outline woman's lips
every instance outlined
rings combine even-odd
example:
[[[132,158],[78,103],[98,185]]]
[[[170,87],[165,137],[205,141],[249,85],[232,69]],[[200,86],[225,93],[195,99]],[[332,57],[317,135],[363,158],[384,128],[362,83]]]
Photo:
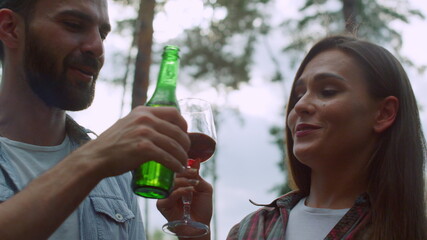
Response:
[[[302,123],[300,124],[298,124],[295,129],[295,136],[297,137],[301,137],[309,134],[321,128],[320,126],[310,124]]]

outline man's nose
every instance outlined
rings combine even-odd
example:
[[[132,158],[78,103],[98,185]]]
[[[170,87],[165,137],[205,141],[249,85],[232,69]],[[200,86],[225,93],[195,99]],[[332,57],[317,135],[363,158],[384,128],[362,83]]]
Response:
[[[103,40],[98,30],[93,30],[88,33],[85,37],[82,43],[81,50],[82,52],[91,56],[97,59],[103,59],[104,55],[104,45]]]

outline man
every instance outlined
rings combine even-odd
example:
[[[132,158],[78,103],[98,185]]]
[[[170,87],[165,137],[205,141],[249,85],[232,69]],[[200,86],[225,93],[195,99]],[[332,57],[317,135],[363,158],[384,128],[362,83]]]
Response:
[[[110,30],[106,0],[0,0],[0,34],[3,71],[0,93],[0,239],[145,239],[144,232],[136,198],[130,188],[130,171],[145,162],[154,159],[178,173],[184,169],[190,143],[186,130],[186,124],[176,109],[138,107],[94,140],[90,140],[85,129],[79,126],[66,114],[67,110],[77,111],[86,108],[92,103],[96,79],[104,61],[103,41]]]

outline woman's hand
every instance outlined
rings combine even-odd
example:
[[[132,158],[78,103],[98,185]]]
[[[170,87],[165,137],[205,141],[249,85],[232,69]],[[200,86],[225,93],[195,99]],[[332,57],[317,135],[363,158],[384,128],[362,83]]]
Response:
[[[157,201],[157,208],[168,221],[172,221],[182,219],[183,215],[183,208],[182,197],[186,194],[193,193],[193,197],[191,207],[191,218],[195,221],[203,223],[209,226],[212,215],[212,195],[213,191],[212,186],[199,175],[200,162],[195,162],[192,166],[181,173],[177,173],[174,184],[174,188],[169,197],[165,199],[161,199]]]

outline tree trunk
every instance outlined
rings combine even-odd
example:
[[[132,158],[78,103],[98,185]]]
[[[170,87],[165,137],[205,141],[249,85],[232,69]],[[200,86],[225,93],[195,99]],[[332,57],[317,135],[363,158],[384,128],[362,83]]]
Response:
[[[151,56],[153,37],[153,25],[154,13],[156,2],[155,0],[141,0],[138,15],[137,28],[136,38],[137,36],[137,43],[138,51],[135,63],[135,70],[132,94],[132,109],[139,105],[143,105],[147,99],[147,91],[149,83],[149,76],[151,61]]]
[[[342,0],[343,4],[343,12],[345,24],[345,28],[347,32],[351,33],[356,35],[358,26],[358,9],[359,1],[361,0]]]
[[[132,91],[132,101],[131,105],[132,109],[139,105],[143,105],[147,99],[147,91],[149,83],[149,76],[150,70],[153,35],[153,27],[154,13],[156,2],[155,0],[141,0],[138,12],[138,16],[135,36],[137,44],[138,51],[135,62],[135,66],[134,79]],[[147,237],[149,234],[149,219],[148,200],[145,198],[145,217],[144,219]]]

